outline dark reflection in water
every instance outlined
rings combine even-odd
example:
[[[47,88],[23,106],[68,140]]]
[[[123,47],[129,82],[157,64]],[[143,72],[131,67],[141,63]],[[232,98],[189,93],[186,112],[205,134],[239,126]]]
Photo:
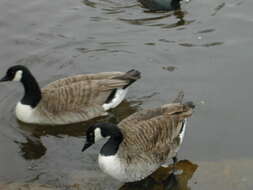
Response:
[[[127,22],[131,24],[138,25],[143,25],[148,23],[149,22],[156,20],[158,20],[169,17],[173,15],[174,14],[170,13],[168,14],[167,14],[159,16],[146,18],[134,19],[129,19],[119,18],[119,20]]]
[[[210,33],[215,31],[215,29],[206,29],[196,32],[199,34]]]
[[[83,0],[83,3],[87,6],[94,8],[96,8],[96,3],[93,2],[88,0]]]
[[[179,161],[176,165],[176,169],[181,173],[176,175],[172,174],[172,165],[171,165],[167,168],[160,167],[162,168],[160,168],[150,176],[147,178],[139,182],[129,183],[126,184],[121,187],[120,190],[187,190],[191,189],[188,186],[188,182],[192,177],[195,171],[196,171],[198,167],[199,166],[187,160],[181,160],[183,161]]]
[[[44,154],[45,155],[47,149],[46,148],[41,142],[40,139],[33,140],[28,138],[27,137],[27,142],[17,142],[18,145],[19,143],[20,150],[23,158],[27,160],[33,160],[41,158]]]
[[[212,43],[199,44],[185,43],[179,43],[180,46],[187,47],[210,47],[219,46],[224,44],[224,42],[210,42]]]
[[[96,52],[102,52],[110,54],[111,53],[116,53],[120,52],[124,53],[131,54],[134,52],[124,50],[116,49],[103,48],[95,49],[81,48],[77,48],[78,51],[82,53],[83,53],[87,54],[85,53]]]
[[[172,72],[176,70],[178,68],[174,66],[163,66],[162,69],[164,70],[168,70],[166,71]]]
[[[137,3],[130,5],[120,6],[122,5],[116,2],[106,0],[94,1],[86,0],[82,0],[83,4],[87,6],[92,8],[96,8],[98,4],[99,5],[102,5],[100,6],[106,7],[105,3],[110,5],[110,8],[103,8],[103,10],[106,10],[111,12],[111,14],[119,12],[121,12],[124,10],[120,11],[120,9],[130,8],[138,6],[138,4]]]
[[[213,14],[212,12],[212,16],[215,16],[219,11],[225,7],[226,3],[224,2],[223,2],[220,4],[215,8]]]
[[[186,12],[180,10],[171,12],[167,13],[162,13],[152,12],[150,11],[146,13],[160,14],[157,16],[151,16],[153,17],[148,16],[147,18],[128,19],[124,18],[119,18],[119,20],[126,22],[130,24],[137,25],[143,25],[159,27],[167,29],[174,28],[181,26],[187,25],[192,23],[196,20],[190,20],[186,21],[184,18]],[[168,23],[168,21],[171,22],[171,20],[163,20],[164,19],[172,17],[173,15],[176,19],[176,22],[172,23]],[[153,22],[158,20],[162,20],[164,21],[161,23]]]

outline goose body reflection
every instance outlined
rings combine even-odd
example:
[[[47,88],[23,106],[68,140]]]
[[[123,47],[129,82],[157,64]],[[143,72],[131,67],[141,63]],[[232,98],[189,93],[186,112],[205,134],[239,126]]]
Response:
[[[108,138],[107,142],[105,143],[100,152],[98,158],[98,162],[100,167],[104,172],[121,181],[128,182],[138,181],[147,177],[162,165],[168,163],[170,159],[175,157],[179,148],[182,143],[186,125],[186,119],[191,116],[194,107],[193,103],[189,102],[184,104],[180,103],[175,103],[167,104],[157,108],[140,111],[133,114],[120,122],[117,126],[110,123],[100,123],[90,126],[87,132],[87,137],[86,142],[82,150],[83,151],[102,138]]]
[[[22,65],[16,65],[8,69],[6,75],[0,80],[1,82],[8,81],[19,81],[23,84],[25,91],[24,97],[18,103],[16,107],[16,115],[19,120],[26,123],[58,125],[74,123],[88,120],[102,115],[106,115],[108,110],[117,107],[123,100],[127,92],[129,86],[138,79],[140,78],[140,72],[135,70],[131,70],[125,73],[123,72],[105,72],[93,74],[81,74],[57,80],[49,84],[41,90],[36,80],[28,68]]]

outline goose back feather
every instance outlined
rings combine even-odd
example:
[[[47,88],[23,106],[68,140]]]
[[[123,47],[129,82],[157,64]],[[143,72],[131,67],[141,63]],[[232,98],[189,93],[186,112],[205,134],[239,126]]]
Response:
[[[192,115],[192,110],[180,104],[168,104],[168,105],[158,108],[143,111],[133,115],[119,123],[118,127],[119,127],[124,137],[122,143],[120,144],[117,156],[121,162],[121,167],[124,168],[124,175],[121,175],[119,180],[128,181],[133,181],[140,180],[148,176],[162,165],[168,163],[171,158],[175,156],[182,142],[179,135],[185,120],[188,117]]]
[[[119,72],[103,72],[103,73],[80,75],[64,78],[66,79],[61,79],[49,84],[49,85],[42,89],[42,99],[38,106],[37,110],[39,110],[40,116],[45,123],[63,124],[66,123],[74,123],[87,120],[106,114],[106,110],[103,106],[106,102],[113,90],[121,89],[129,83],[129,80],[135,80],[128,78],[129,79],[121,78],[127,73]]]
[[[192,109],[186,110],[183,105],[177,104],[168,104],[168,105],[158,108],[146,110],[140,112],[132,115],[119,123],[119,127],[123,133],[124,139],[120,147],[119,153],[127,154],[125,155],[120,155],[125,158],[129,157],[128,154],[134,154],[142,152],[147,158],[151,163],[156,162],[160,163],[163,162],[167,162],[167,157],[171,157],[171,155],[176,154],[172,151],[178,146],[177,136],[178,138],[184,120],[192,114]],[[138,156],[133,157],[139,162]]]

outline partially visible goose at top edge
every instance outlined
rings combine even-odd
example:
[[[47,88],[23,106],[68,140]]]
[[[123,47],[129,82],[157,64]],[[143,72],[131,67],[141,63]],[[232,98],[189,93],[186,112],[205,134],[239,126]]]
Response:
[[[127,72],[104,72],[92,74],[83,74],[72,76],[54,81],[41,89],[40,88],[36,80],[28,68],[22,65],[11,66],[7,71],[6,76],[1,79],[0,82],[9,81],[19,81],[23,84],[25,92],[23,97],[20,102],[16,105],[16,115],[19,120],[26,123],[43,124],[59,125],[75,123],[84,121],[103,115],[107,115],[107,110],[117,107],[123,100],[127,92],[129,86],[134,82],[140,78],[140,72],[136,70],[131,70]]]
[[[138,0],[144,7],[152,11],[168,11],[180,9],[180,1],[182,0]]]
[[[123,120],[117,125],[109,123],[99,123],[89,127],[86,134],[87,135],[86,142],[82,150],[83,151],[102,138],[108,138],[107,142],[105,143],[100,152],[98,158],[99,165],[102,170],[114,178],[126,182],[132,182],[141,180],[148,176],[161,166],[167,165],[171,158],[176,163],[176,155],[182,143],[185,131],[187,118],[191,116],[193,111],[194,106],[192,102],[181,103],[183,96],[181,92],[174,103],[162,105],[161,107],[140,111],[133,114]]]

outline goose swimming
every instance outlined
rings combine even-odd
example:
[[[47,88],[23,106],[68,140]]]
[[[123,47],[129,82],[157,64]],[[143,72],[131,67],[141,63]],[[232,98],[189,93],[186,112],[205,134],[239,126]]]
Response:
[[[182,0],[138,0],[144,7],[152,11],[168,11],[180,9],[180,1]]]
[[[37,81],[28,68],[22,65],[11,66],[7,71],[6,74],[0,81],[0,82],[9,81],[18,81],[22,83],[24,87],[24,97],[16,104],[16,117],[21,121],[27,123],[42,124],[59,125],[75,123],[85,121],[102,115],[106,115],[108,110],[116,107],[122,102],[126,95],[129,86],[134,82],[140,78],[140,72],[136,70],[131,70],[127,72],[104,72],[92,74],[83,74],[72,76],[57,80],[49,84],[45,87],[41,89]]]
[[[89,127],[86,133],[87,136],[85,144],[82,150],[82,152],[102,138],[106,138],[107,140],[100,151],[98,158],[98,162],[101,169],[106,173],[118,180],[125,182],[132,182],[142,180],[151,174],[161,166],[169,163],[170,159],[176,160],[176,155],[183,141],[186,125],[186,119],[192,115],[194,106],[192,102],[184,103],[185,104],[173,102],[174,103],[163,105],[157,108],[149,109],[140,111],[133,114],[123,120],[117,125],[110,123],[99,123]],[[177,101],[182,101],[182,92]]]

